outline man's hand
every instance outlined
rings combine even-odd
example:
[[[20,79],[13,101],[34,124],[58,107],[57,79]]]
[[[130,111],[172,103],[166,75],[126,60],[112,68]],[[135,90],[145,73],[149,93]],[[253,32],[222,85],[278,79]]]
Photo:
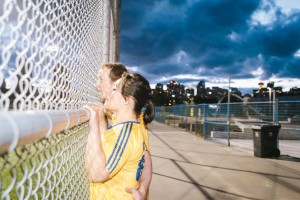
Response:
[[[139,189],[129,188],[125,188],[126,192],[131,193],[134,199],[137,200],[144,200],[146,199],[146,195],[147,193],[145,189],[140,187]]]
[[[125,188],[126,192],[131,193],[134,199],[137,200],[145,200],[147,197],[148,192],[152,177],[152,160],[149,151],[145,151],[145,157],[144,168],[143,170],[139,181],[140,185],[138,189],[130,188]]]

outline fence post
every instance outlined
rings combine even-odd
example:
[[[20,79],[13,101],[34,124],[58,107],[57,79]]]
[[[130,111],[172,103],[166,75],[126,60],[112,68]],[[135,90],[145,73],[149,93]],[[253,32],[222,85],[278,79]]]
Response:
[[[173,120],[174,118],[173,123],[173,127],[175,127],[175,112],[176,108],[177,107],[173,106]]]
[[[207,116],[206,108],[206,104],[204,104],[204,109],[203,110],[204,114],[203,127],[204,135],[204,139],[206,139],[206,134],[207,130],[206,123],[206,114]]]
[[[227,141],[229,147],[230,145],[230,122],[231,118],[230,109],[230,104],[228,101],[227,108]]]
[[[188,106],[185,106],[185,116],[186,114],[185,121],[185,130],[188,131],[188,130],[187,126],[188,128],[187,124],[188,120],[188,115],[189,111],[188,113],[189,110]]]
[[[195,135],[197,135],[197,114],[198,116],[197,109],[196,110],[197,106],[194,105],[194,109],[195,121]]]
[[[171,112],[169,108],[168,113],[168,118],[167,116],[168,121],[168,124],[166,125],[170,125]]]
[[[275,124],[278,124],[279,122],[279,109],[278,111],[279,108],[278,103],[279,105],[278,99],[276,99],[275,106]]]
[[[166,120],[167,116],[166,113],[167,111],[165,106],[163,110],[165,112],[163,112],[164,114],[163,121],[164,119],[163,123],[166,124]]]
[[[104,1],[105,12],[104,15],[105,20],[104,21],[104,29],[105,33],[104,36],[105,36],[103,44],[103,62],[107,62],[110,61],[110,34],[111,16],[111,11],[110,13],[111,7],[111,2],[109,1]]]

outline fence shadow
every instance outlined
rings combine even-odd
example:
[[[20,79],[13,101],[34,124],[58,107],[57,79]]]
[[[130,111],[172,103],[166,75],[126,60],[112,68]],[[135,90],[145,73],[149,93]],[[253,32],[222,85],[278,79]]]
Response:
[[[298,157],[291,156],[287,155],[281,155],[281,156],[277,158],[273,158],[279,160],[291,161],[296,162],[300,162],[300,158]]]

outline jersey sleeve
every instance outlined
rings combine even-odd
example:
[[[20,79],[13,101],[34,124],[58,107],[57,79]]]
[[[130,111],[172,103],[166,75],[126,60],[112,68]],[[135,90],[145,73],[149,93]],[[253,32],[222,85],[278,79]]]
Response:
[[[124,125],[120,131],[117,138],[114,143],[114,146],[111,152],[107,157],[108,157],[106,164],[107,167],[110,174],[110,178],[117,174],[118,171],[120,171],[130,157],[131,155],[131,150],[130,146],[132,145],[131,136],[133,123],[129,123],[128,124],[124,124]]]

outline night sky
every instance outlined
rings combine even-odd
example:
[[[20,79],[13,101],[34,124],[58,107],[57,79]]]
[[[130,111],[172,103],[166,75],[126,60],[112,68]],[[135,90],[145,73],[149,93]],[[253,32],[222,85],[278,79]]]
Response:
[[[266,0],[262,1],[250,0],[146,0],[139,1],[132,0],[122,0],[121,9],[121,62],[128,66],[131,70],[141,73],[149,80],[153,87],[157,83],[165,84],[171,80],[175,80],[189,87],[195,87],[200,80],[206,80],[206,87],[218,86],[224,88],[228,86],[228,79],[230,78],[232,87],[237,87],[244,93],[251,93],[253,89],[257,89],[259,80],[265,82],[274,81],[276,86],[282,86],[285,91],[295,86],[300,87],[300,2],[296,0]]]

